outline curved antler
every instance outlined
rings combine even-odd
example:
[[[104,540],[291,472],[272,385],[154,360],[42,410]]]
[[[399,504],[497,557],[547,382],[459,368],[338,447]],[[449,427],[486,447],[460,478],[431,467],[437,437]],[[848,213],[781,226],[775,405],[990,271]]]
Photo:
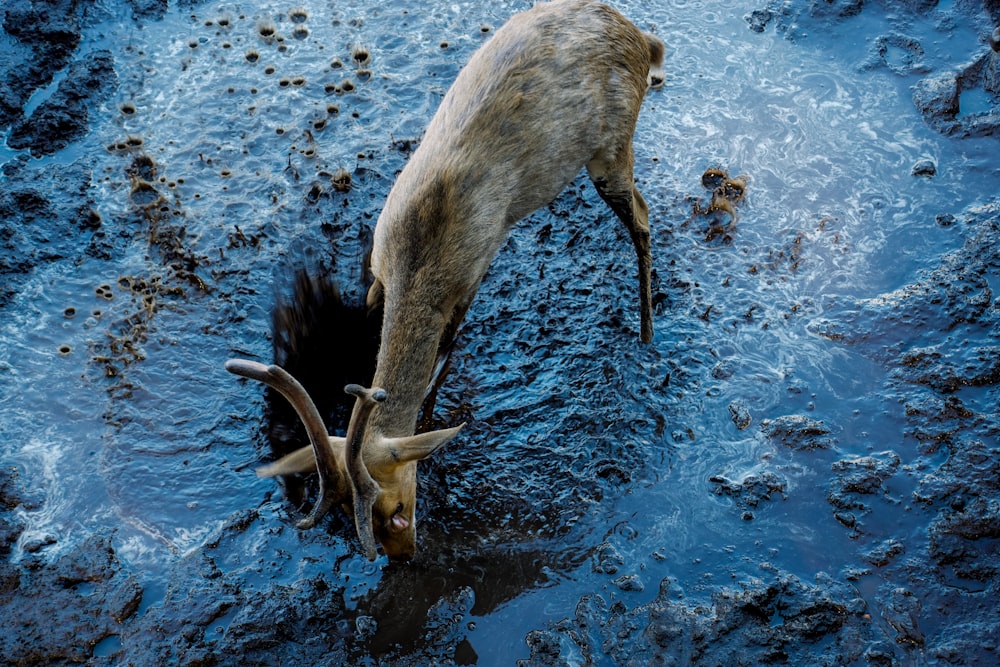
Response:
[[[369,561],[373,561],[377,556],[373,525],[373,506],[380,491],[379,485],[372,477],[363,460],[363,448],[368,419],[373,408],[387,398],[385,390],[375,387],[368,389],[356,384],[350,384],[345,387],[345,392],[357,398],[351,417],[346,437],[346,455],[348,474],[354,489],[354,508],[356,528],[364,552]]]
[[[275,365],[266,366],[257,362],[240,359],[231,359],[225,362],[226,370],[237,375],[262,382],[278,391],[290,402],[305,427],[313,449],[319,475],[319,498],[308,516],[297,523],[297,527],[304,529],[310,528],[327,513],[332,505],[339,500],[331,490],[344,488],[343,477],[329,443],[329,436],[320,414],[314,403],[302,385],[284,369]]]

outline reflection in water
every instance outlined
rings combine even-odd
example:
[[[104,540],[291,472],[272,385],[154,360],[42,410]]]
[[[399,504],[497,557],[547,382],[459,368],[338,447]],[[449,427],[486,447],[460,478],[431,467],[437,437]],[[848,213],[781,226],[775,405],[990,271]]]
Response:
[[[554,541],[536,543],[526,550],[513,545],[479,548],[473,536],[455,536],[446,541],[436,537],[430,540],[424,539],[422,551],[438,550],[432,555],[420,555],[415,562],[405,565],[391,565],[383,570],[377,587],[358,602],[358,612],[377,619],[377,627],[357,648],[366,654],[386,657],[412,654],[427,646],[428,634],[436,632],[446,637],[462,637],[468,633],[469,617],[484,617],[529,590],[547,587],[551,582],[552,572],[571,571],[589,558],[589,553]],[[443,618],[439,617],[440,608],[456,607]]]

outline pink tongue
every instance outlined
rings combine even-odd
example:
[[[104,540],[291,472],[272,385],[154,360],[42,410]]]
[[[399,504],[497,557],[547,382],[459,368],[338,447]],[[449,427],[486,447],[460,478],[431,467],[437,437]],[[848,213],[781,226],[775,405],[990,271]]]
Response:
[[[391,522],[394,529],[399,530],[405,530],[409,525],[409,521],[404,517],[398,514],[397,514],[392,517]]]

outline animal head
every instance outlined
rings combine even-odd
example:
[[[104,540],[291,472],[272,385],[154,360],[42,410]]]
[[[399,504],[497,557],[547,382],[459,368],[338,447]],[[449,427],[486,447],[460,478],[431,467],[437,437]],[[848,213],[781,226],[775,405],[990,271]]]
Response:
[[[258,470],[258,475],[269,477],[318,470],[320,479],[319,497],[310,515],[298,523],[300,528],[311,528],[333,504],[339,503],[353,513],[359,539],[367,559],[374,560],[377,555],[377,543],[391,560],[411,559],[416,549],[416,462],[429,456],[453,438],[463,426],[396,438],[385,437],[369,427],[371,415],[385,399],[386,393],[378,388],[367,389],[357,385],[348,385],[344,390],[356,399],[346,437],[329,436],[318,411],[305,389],[290,375],[278,366],[266,366],[257,362],[233,359],[226,362],[226,369],[235,374],[266,383],[281,393],[293,406],[306,428],[312,444]]]
[[[365,445],[365,465],[379,488],[372,506],[371,524],[357,523],[357,529],[363,546],[372,535],[391,559],[406,560],[412,558],[416,545],[416,522],[415,513],[417,482],[417,461],[426,458],[457,435],[463,425],[452,428],[434,431],[403,438],[376,438]],[[370,550],[367,555],[372,558]]]

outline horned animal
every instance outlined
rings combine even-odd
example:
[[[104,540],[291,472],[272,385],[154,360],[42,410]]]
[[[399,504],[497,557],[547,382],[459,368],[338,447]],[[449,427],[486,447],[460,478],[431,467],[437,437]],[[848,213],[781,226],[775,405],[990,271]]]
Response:
[[[368,304],[383,306],[381,337],[372,389],[350,384],[345,390],[357,398],[345,437],[330,437],[307,392],[283,369],[244,360],[227,361],[228,371],[272,385],[294,405],[308,432],[311,444],[258,471],[268,477],[318,469],[320,491],[311,513],[297,525],[311,528],[336,502],[352,508],[360,543],[369,561],[377,557],[376,540],[391,559],[411,559],[416,549],[416,464],[453,438],[462,426],[414,435],[421,406],[437,370],[491,263],[516,222],[554,199],[585,167],[599,194],[628,230],[637,256],[641,341],[652,340],[651,257],[647,204],[633,182],[633,136],[641,103],[652,82],[662,82],[663,41],[640,30],[616,10],[595,0],[554,0],[513,16],[472,56],[442,100],[421,141],[391,189],[375,227],[370,267],[374,278],[367,295]]]

